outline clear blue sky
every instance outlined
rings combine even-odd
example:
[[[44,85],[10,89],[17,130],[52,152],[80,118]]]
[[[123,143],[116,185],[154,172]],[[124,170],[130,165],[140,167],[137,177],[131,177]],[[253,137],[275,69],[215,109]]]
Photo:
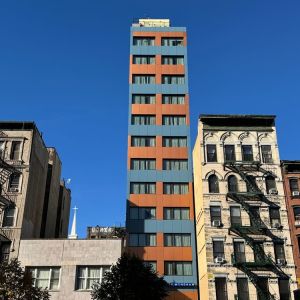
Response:
[[[125,223],[128,88],[129,29],[133,19],[139,17],[170,18],[174,26],[186,26],[188,30],[189,78],[191,101],[191,129],[194,142],[196,131],[198,113],[233,113],[276,114],[281,155],[282,159],[300,159],[299,110],[300,86],[300,0],[251,0],[141,1],[66,0],[36,1],[9,0],[0,2],[0,97],[1,107],[0,118],[6,120],[34,120],[43,134],[47,145],[56,147],[63,162],[63,177],[71,178],[72,200],[79,208],[78,215],[79,235],[84,236],[87,225],[110,225]]]

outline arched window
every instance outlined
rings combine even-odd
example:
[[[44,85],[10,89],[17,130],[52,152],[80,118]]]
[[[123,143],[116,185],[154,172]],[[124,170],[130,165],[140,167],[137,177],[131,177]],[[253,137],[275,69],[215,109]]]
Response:
[[[273,176],[267,176],[265,180],[266,184],[266,188],[267,194],[277,194],[276,184],[275,179]]]
[[[231,174],[228,178],[228,192],[238,192],[238,184],[236,176],[232,175]]]
[[[218,179],[216,175],[212,174],[213,175],[210,175],[208,179],[209,189],[209,193],[219,193],[219,186]]]

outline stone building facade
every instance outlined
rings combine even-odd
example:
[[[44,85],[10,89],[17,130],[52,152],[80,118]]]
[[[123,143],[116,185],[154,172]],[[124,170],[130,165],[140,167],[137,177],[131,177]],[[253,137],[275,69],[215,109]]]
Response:
[[[202,299],[213,300],[257,299],[261,300],[278,299],[284,300],[293,299],[293,291],[297,288],[294,263],[284,191],[276,133],[275,116],[229,115],[201,115],[199,121],[198,134],[193,153],[196,221],[199,282],[200,293]]]

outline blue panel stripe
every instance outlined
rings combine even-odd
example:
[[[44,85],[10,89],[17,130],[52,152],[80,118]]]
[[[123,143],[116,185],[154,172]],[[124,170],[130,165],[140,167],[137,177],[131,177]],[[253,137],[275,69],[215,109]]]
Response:
[[[133,26],[130,28],[131,32],[131,33],[136,32],[186,32],[186,27],[137,27]]]
[[[189,170],[191,171],[177,171],[155,170],[147,170],[143,171],[139,170],[129,170],[127,176],[128,176],[128,180],[132,182],[191,182],[193,179],[191,169]]]
[[[188,136],[189,134],[189,126],[185,125],[172,126],[162,125],[129,125],[128,132],[129,135],[153,136]]]
[[[185,46],[136,46],[131,43],[130,50],[130,54],[133,55],[182,55],[186,56],[187,54],[187,50]]]
[[[133,94],[188,94],[188,84],[186,83],[181,85],[169,84],[141,84],[130,84],[130,93]],[[187,78],[186,76],[186,80],[187,82]]]

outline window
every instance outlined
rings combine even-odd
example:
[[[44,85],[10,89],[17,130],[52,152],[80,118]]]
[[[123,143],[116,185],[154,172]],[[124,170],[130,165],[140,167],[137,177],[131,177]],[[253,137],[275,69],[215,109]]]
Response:
[[[1,242],[0,249],[0,262],[4,262],[9,260],[10,250],[10,248],[11,244],[6,242]]]
[[[184,247],[191,246],[191,235],[189,234],[165,233],[164,236],[164,246],[171,247]]]
[[[246,262],[245,249],[245,243],[241,241],[234,241],[234,254],[235,262],[238,263]]]
[[[269,145],[262,145],[261,147],[261,151],[262,159],[263,163],[271,163],[273,162],[272,155],[271,146]]]
[[[179,116],[163,115],[162,121],[162,125],[169,125],[173,126],[182,125],[186,125],[186,117],[184,116]]]
[[[228,192],[234,193],[238,192],[238,184],[236,176],[232,175],[231,174],[228,178]]]
[[[290,283],[288,279],[280,279],[279,277],[278,282],[279,288],[280,300],[290,300]]]
[[[298,179],[294,178],[293,178],[289,180],[290,189],[292,196],[300,196],[299,190]]]
[[[211,224],[212,226],[214,221],[220,221],[221,223],[221,207],[219,206],[210,206],[210,212]]]
[[[216,299],[217,300],[228,300],[227,289],[226,278],[224,277],[216,277],[215,280]]]
[[[162,95],[162,104],[185,104],[185,95]]]
[[[298,246],[298,250],[300,254],[300,237],[298,234],[297,238]]]
[[[4,213],[3,222],[2,226],[5,227],[10,227],[14,226],[14,220],[15,212],[15,208],[13,207],[9,207],[5,209]]]
[[[184,159],[178,159],[180,160],[172,159],[163,159],[163,170],[174,170],[178,171],[183,170],[188,170],[188,160]]]
[[[178,84],[180,85],[185,83],[185,79],[184,75],[162,75],[162,84]]]
[[[58,267],[30,267],[29,270],[32,274],[33,281],[33,285],[36,287],[44,289],[46,288],[50,290],[58,290],[59,286],[60,272],[60,268]]]
[[[131,220],[136,219],[142,220],[149,219],[156,219],[156,208],[152,207],[130,207],[129,210],[129,217]]]
[[[164,183],[163,186],[163,193],[166,194],[188,194],[189,190],[189,186],[188,183]]]
[[[9,181],[9,192],[18,192],[19,190],[20,178],[20,174],[11,174]]]
[[[77,290],[91,290],[94,283],[101,283],[105,273],[110,271],[110,267],[108,266],[90,266],[88,267],[78,267],[77,272]]]
[[[132,79],[132,83],[135,84],[155,84],[155,75],[133,75]]]
[[[217,162],[217,158],[216,145],[209,144],[206,146],[207,154],[207,162]]]
[[[168,38],[162,38],[161,41],[161,45],[164,46],[183,46],[183,38],[181,37],[176,38],[172,38],[166,37]]]
[[[269,293],[268,277],[258,277],[257,282],[258,287],[257,292],[257,300],[265,300],[264,292],[263,294],[261,291],[265,291],[265,293]]]
[[[224,259],[225,258],[224,249],[224,241],[218,240],[213,240],[213,253],[214,261],[215,259],[220,257]]]
[[[155,104],[155,95],[151,95],[133,94],[132,97],[132,104]]]
[[[155,261],[144,261],[144,265],[147,266],[151,267],[154,272],[157,272],[157,262]]]
[[[130,193],[133,194],[155,194],[156,190],[156,184],[154,183],[130,183]]]
[[[267,194],[277,194],[277,192],[275,178],[271,176],[267,176],[266,179],[266,188]]]
[[[133,45],[136,46],[154,46],[155,44],[155,38],[153,37],[133,37]]]
[[[279,208],[274,208],[270,207],[269,210],[270,222],[272,227],[274,228],[280,226],[281,222],[280,221],[280,213]]]
[[[144,56],[140,55],[134,55],[133,58],[133,64],[155,64],[155,56],[145,55]]]
[[[134,125],[155,125],[156,121],[156,119],[155,115],[132,115],[131,124]]]
[[[5,157],[5,142],[4,141],[0,141],[0,158],[4,159]]]
[[[187,138],[185,137],[163,137],[163,147],[187,147]]]
[[[134,147],[155,147],[156,143],[156,139],[155,137],[147,136],[132,136],[131,139],[131,146]]]
[[[129,246],[134,247],[149,247],[156,246],[156,234],[154,233],[133,233],[129,234]]]
[[[300,226],[300,206],[298,207],[293,207],[295,221],[295,225],[298,226]]]
[[[162,56],[162,64],[165,65],[184,65],[184,56]]]
[[[245,300],[250,300],[249,295],[248,279],[246,278],[238,278],[236,279],[237,285],[237,287],[238,299]]]
[[[285,257],[284,244],[282,243],[274,243],[274,247],[275,259],[278,264],[279,262],[279,260],[284,261],[285,261]]]
[[[164,208],[164,220],[189,220],[190,218],[190,212],[189,208]]]
[[[12,160],[18,160],[20,159],[21,149],[21,142],[17,141],[13,141],[12,144],[10,158]]]
[[[231,206],[230,209],[230,216],[231,226],[241,226],[242,224],[241,214],[241,210],[239,206]]]
[[[246,184],[247,192],[250,193],[256,192],[257,190],[256,180],[254,176],[250,175],[246,175]]]
[[[257,224],[255,223],[259,222],[261,223],[260,214],[260,208],[257,206],[250,206],[249,209],[250,222],[251,226],[256,226]],[[256,222],[255,221],[256,219]]]
[[[156,168],[156,160],[154,159],[131,159],[131,170],[155,170]]]
[[[192,262],[174,262],[166,261],[165,264],[165,275],[170,276],[192,276]]]
[[[224,158],[225,162],[235,161],[236,160],[235,155],[235,149],[234,145],[225,145],[224,148]]]
[[[208,179],[209,193],[219,193],[219,186],[218,179],[216,175],[213,174],[209,176]]]
[[[245,161],[253,161],[253,153],[252,146],[250,145],[242,145],[242,160]]]

